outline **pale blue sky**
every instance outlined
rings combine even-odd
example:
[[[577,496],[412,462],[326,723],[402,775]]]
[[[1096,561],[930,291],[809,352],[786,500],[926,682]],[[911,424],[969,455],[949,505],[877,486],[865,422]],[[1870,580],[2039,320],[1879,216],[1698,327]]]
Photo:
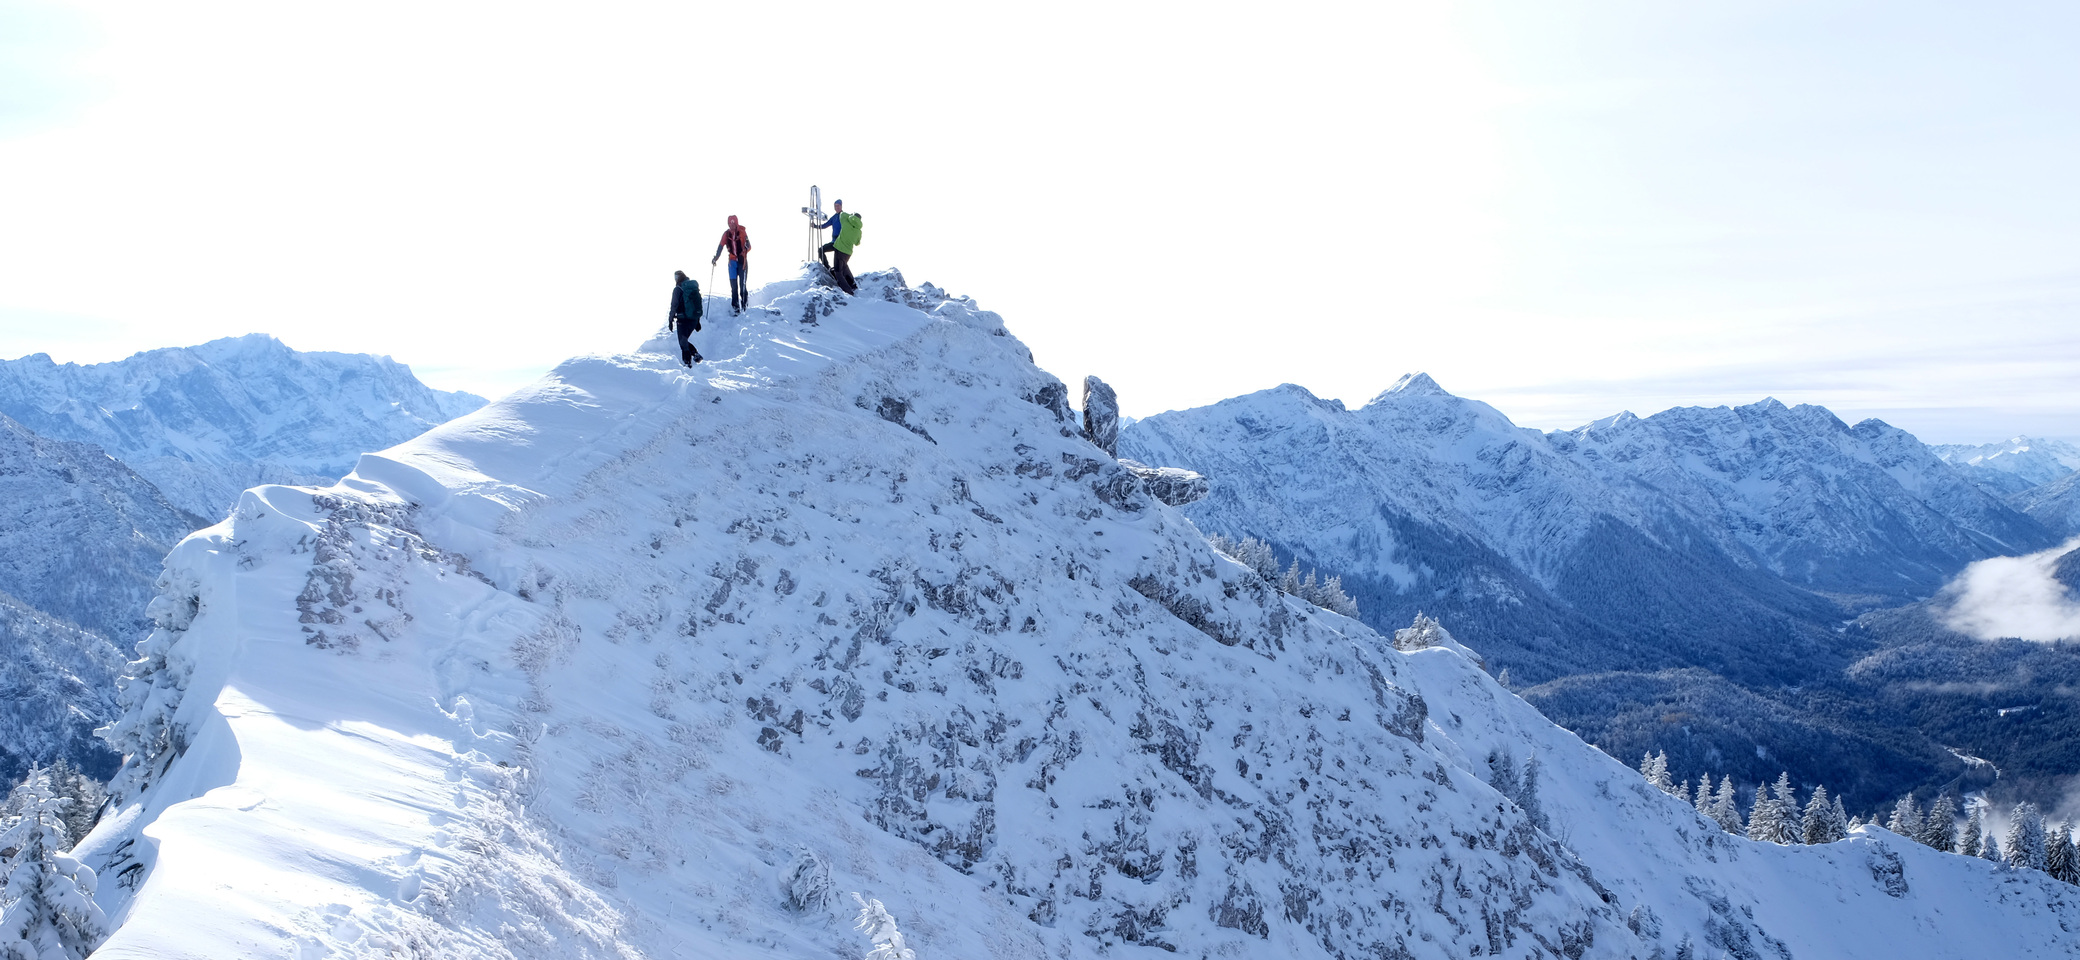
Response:
[[[671,269],[700,270],[727,213],[745,217],[765,279],[790,269],[805,235],[794,211],[812,181],[868,216],[860,267],[896,266],[995,308],[1059,376],[1106,376],[1138,415],[1294,381],[1356,405],[1413,369],[1539,427],[1570,426],[1620,410],[1778,399],[1827,404],[1849,420],[1875,414],[1935,442],[2079,434],[2080,306],[2079,8],[2064,4],[1511,2],[1470,4],[1061,4],[1010,14],[971,4],[646,5],[111,3],[0,3],[0,356],[42,351],[81,363],[258,330],[298,347],[390,353],[437,385],[498,393],[576,352],[627,349],[661,321]]]

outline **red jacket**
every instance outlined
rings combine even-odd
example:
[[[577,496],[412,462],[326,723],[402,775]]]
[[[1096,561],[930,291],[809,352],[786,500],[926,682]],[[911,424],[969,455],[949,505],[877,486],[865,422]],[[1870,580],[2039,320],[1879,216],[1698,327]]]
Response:
[[[740,224],[726,229],[722,234],[717,253],[727,250],[731,260],[738,261],[751,250],[748,234]]]

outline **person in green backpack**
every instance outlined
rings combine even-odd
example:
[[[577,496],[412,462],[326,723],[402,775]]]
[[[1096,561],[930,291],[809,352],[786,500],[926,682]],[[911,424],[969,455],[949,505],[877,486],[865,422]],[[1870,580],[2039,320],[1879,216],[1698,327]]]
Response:
[[[850,255],[860,240],[862,220],[859,214],[845,212],[842,199],[833,203],[834,214],[818,228],[833,230],[833,240],[818,249],[819,259],[832,274],[839,287],[849,294],[856,293],[856,283],[849,268]],[[833,255],[834,263],[823,259],[825,252]]]

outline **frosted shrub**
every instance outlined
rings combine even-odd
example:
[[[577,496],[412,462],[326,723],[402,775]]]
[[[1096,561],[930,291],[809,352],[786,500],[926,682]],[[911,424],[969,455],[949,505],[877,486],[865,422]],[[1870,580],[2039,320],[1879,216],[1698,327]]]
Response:
[[[785,906],[799,914],[827,908],[834,893],[828,864],[811,849],[803,847],[798,850],[783,879]]]
[[[865,956],[865,960],[914,960],[916,953],[907,947],[903,935],[898,931],[896,922],[879,899],[864,899],[857,891],[851,894],[861,908],[854,927],[865,934],[874,945]]]

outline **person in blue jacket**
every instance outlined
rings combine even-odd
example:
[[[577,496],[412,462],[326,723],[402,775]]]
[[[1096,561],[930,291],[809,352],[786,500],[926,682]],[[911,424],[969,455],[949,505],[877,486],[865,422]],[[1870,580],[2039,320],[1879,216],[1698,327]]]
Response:
[[[675,283],[672,294],[668,322],[674,326],[678,343],[682,352],[682,364],[690,369],[692,363],[702,362],[703,357],[690,341],[690,333],[701,331],[702,296],[697,283],[681,271],[674,271]]]

